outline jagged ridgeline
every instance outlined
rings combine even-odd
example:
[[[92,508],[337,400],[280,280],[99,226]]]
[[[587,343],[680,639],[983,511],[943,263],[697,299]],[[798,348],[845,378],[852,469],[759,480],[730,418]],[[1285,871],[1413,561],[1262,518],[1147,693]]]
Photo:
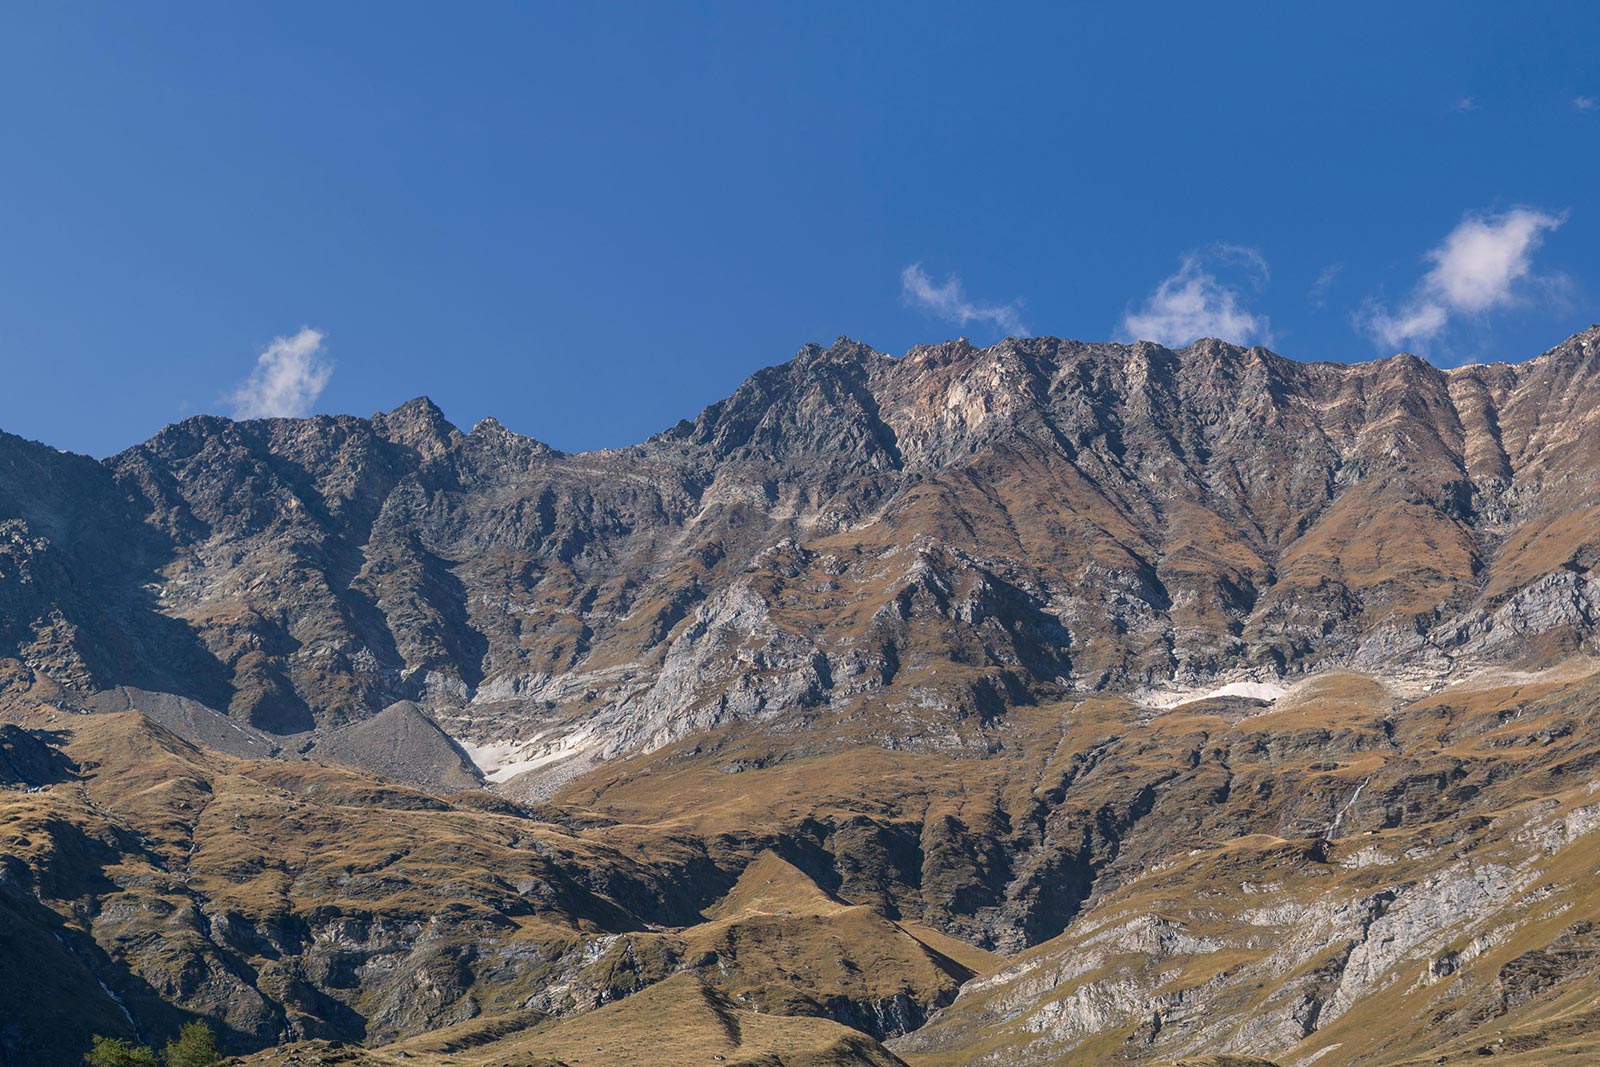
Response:
[[[1490,1056],[1532,1067],[1599,1057],[1600,667],[1593,568],[1600,542],[1600,327],[1523,363],[1441,370],[1407,355],[1358,365],[1306,364],[1209,340],[1181,350],[1043,339],[922,347],[896,359],[845,339],[761,372],[698,416],[629,449],[567,455],[487,420],[464,434],[424,398],[368,419],[188,420],[103,463],[0,436],[0,1065],[77,1064],[95,1032],[157,1046],[196,1016],[261,1063],[568,1064],[680,1063],[1089,1065],[1153,1063],[1395,1065]]]

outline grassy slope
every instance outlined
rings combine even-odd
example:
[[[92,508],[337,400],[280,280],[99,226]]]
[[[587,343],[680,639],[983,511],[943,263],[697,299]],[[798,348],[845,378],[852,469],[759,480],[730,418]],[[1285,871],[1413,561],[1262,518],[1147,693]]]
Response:
[[[1497,864],[1523,873],[1493,919],[1447,930],[1394,963],[1381,987],[1294,1047],[1263,1049],[1290,1063],[1320,1051],[1319,1064],[1404,1064],[1491,1047],[1528,1063],[1587,1042],[1590,972],[1512,1004],[1498,992],[1584,922],[1600,922],[1594,841],[1580,833],[1551,851],[1538,844],[1570,809],[1587,809],[1600,756],[1591,665],[1576,660],[1563,671],[1486,679],[1409,701],[1370,677],[1327,675],[1272,706],[1207,700],[1154,715],[1113,698],[1018,710],[1006,722],[1005,744],[987,757],[898,752],[863,744],[848,720],[813,722],[811,749],[779,759],[783,734],[730,730],[591,774],[544,811],[565,821],[542,821],[484,796],[443,800],[316,764],[251,763],[197,750],[132,714],[32,720],[60,733],[80,775],[37,793],[4,792],[9,878],[44,891],[6,898],[7,908],[32,908],[7,930],[17,952],[60,953],[30,931],[52,926],[98,964],[63,958],[50,977],[114,1033],[119,1012],[95,984],[102,978],[143,1017],[162,1020],[160,1002],[185,996],[184,973],[220,951],[215,930],[194,922],[195,906],[263,928],[313,917],[423,924],[449,915],[442,944],[525,946],[545,962],[594,947],[580,973],[541,964],[482,974],[468,990],[482,1049],[572,1033],[595,1001],[645,1013],[652,990],[684,1000],[684,1020],[707,1019],[722,1002],[754,1014],[752,1049],[784,1028],[769,1021],[892,1004],[901,994],[936,1003],[1000,961],[949,934],[950,899],[971,889],[948,870],[921,879],[851,841],[902,830],[923,841],[924,859],[944,847],[932,829],[952,822],[979,836],[1031,823],[1048,844],[1096,825],[1116,828],[1115,848],[1098,855],[1095,889],[1067,933],[1010,959],[999,977],[978,982],[900,1053],[914,1065],[1031,1061],[1027,1011],[1095,983],[1131,978],[1241,1024],[1281,1006],[1275,999],[1331,960],[1334,944],[1273,975],[1259,968],[1294,931],[1243,914],[1271,903],[1363,900],[1389,886],[1420,885],[1453,864]],[[405,985],[357,984],[347,994],[375,1044],[423,1031],[451,1035],[462,1001],[398,1018],[393,1005],[415,1001]],[[1151,1062],[1166,1047],[1134,1025],[1114,1021],[1050,1058],[1049,1063]],[[1192,936],[1202,947],[1151,960],[1093,939],[1120,927]],[[255,955],[256,993],[276,995],[292,1018],[321,1010],[277,960]],[[1092,950],[1096,966],[1015,1000],[1016,973],[1051,972]],[[556,1021],[521,1007],[558,979],[582,994]],[[828,825],[828,854],[806,851],[802,827]],[[1145,812],[1123,825],[1126,797],[1147,788]],[[828,1056],[833,1022],[805,1022]],[[1213,1029],[1195,1050],[1217,1051],[1236,1038]],[[1428,976],[1450,950],[1463,956],[1453,973]],[[662,910],[649,922],[630,909],[646,897]],[[24,1012],[33,990],[0,990]]]

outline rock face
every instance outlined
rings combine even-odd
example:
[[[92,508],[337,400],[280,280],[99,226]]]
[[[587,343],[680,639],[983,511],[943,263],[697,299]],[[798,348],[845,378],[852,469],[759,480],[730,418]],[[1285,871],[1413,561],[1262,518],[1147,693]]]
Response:
[[[2,640],[24,676],[86,690],[126,683],[189,697],[269,734],[290,735],[367,719],[400,700],[414,701],[453,735],[487,751],[499,781],[536,769],[547,784],[600,760],[657,747],[718,723],[875,703],[898,744],[961,744],[959,723],[1072,693],[1202,686],[1217,678],[1274,679],[1338,665],[1434,678],[1469,665],[1530,663],[1589,647],[1598,603],[1590,581],[1600,463],[1589,414],[1600,404],[1600,331],[1588,331],[1530,362],[1441,371],[1408,355],[1354,366],[1300,363],[1207,340],[1182,351],[1041,339],[919,348],[897,360],[844,340],[756,374],[727,399],[634,449],[566,456],[488,420],[464,435],[425,399],[383,415],[247,422],[195,417],[100,465],[7,438],[0,446]]]
[[[0,1021],[0,1063],[75,1063],[84,1028],[154,1041],[190,1012],[212,1019],[239,1052],[287,1040],[395,1045],[378,1056],[567,1057],[594,1037],[584,1013],[619,1000],[617,1019],[682,1010],[685,1036],[732,1024],[718,1055],[765,1056],[793,1018],[814,1062],[1070,1064],[1261,1056],[1326,1067],[1474,1050],[1492,1030],[1554,1048],[1586,1025],[1568,990],[1597,988],[1595,869],[1600,521],[1600,327],[1524,363],[1440,370],[1406,355],[1356,366],[1305,364],[1208,340],[1182,350],[1044,339],[923,347],[895,359],[844,339],[759,373],[699,416],[630,449],[568,456],[488,421],[463,434],[425,399],[368,419],[188,420],[103,463],[0,436],[0,806]],[[48,959],[54,1017],[5,968]]]
[[[0,785],[15,788],[40,788],[70,777],[71,763],[57,750],[30,732],[9,724],[0,725]]]

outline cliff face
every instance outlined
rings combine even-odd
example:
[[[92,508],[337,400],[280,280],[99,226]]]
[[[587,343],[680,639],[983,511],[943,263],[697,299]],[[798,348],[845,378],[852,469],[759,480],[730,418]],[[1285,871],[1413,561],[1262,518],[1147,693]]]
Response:
[[[629,449],[569,456],[487,421],[464,434],[425,399],[368,419],[188,420],[103,463],[0,437],[0,715],[0,802],[14,838],[0,849],[0,958],[48,957],[68,1039],[0,1028],[0,1063],[71,1062],[80,1029],[160,1035],[190,1011],[216,1020],[239,1050],[287,1039],[412,1040],[393,1055],[557,1056],[591,1041],[578,1015],[654,989],[619,1017],[649,1037],[652,1011],[682,1017],[684,1044],[755,1056],[769,1045],[696,1028],[757,1013],[834,1021],[784,1036],[831,1062],[909,1063],[1134,1063],[1210,1052],[1393,1063],[1516,1025],[1529,1043],[1583,1028],[1552,988],[1591,989],[1595,799],[1600,463],[1600,327],[1527,362],[1442,371],[1407,355],[1356,366],[1305,364],[1208,340],[1180,351],[1045,339],[924,347],[895,359],[845,340],[761,372],[697,417]],[[0,1015],[32,1018],[38,990],[0,978]]]
[[[31,580],[6,584],[9,651],[31,671],[79,688],[124,684],[183,694],[278,736],[362,720],[401,700],[419,701],[456,736],[493,750],[506,767],[588,762],[657,746],[718,722],[869,703],[929,709],[918,729],[938,744],[1012,706],[1081,692],[1206,687],[1219,678],[1278,679],[1337,664],[1438,678],[1465,665],[1530,662],[1584,645],[1595,609],[1586,574],[1592,560],[1600,332],[1590,331],[1527,363],[1441,371],[1406,355],[1359,366],[1308,365],[1207,340],[1182,351],[1037,339],[977,349],[961,341],[890,358],[844,340],[756,374],[729,398],[634,449],[566,456],[488,421],[463,435],[424,399],[371,419],[187,420],[101,466],[8,440],[0,496],[7,518],[7,568]]]

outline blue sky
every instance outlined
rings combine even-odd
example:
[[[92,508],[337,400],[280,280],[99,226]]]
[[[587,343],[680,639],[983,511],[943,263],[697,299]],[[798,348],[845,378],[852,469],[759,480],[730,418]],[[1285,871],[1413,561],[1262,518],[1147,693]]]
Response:
[[[1405,347],[1443,363],[1529,357],[1600,317],[1600,63],[1600,4],[1165,5],[719,4],[36,4],[0,7],[0,428],[102,456],[193,413],[374,412],[426,392],[464,427],[487,415],[563,449],[633,443],[727,393],[751,371],[843,333],[888,352],[964,334],[983,344],[1015,331],[1103,340],[1215,331],[1302,359],[1366,360]]]

